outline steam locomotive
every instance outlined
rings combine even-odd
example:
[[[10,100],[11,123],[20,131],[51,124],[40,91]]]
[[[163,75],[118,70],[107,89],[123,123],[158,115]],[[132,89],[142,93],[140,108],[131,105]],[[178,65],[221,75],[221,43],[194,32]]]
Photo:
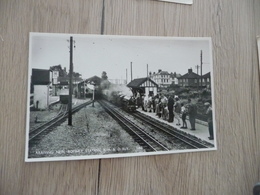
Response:
[[[122,108],[124,110],[128,112],[135,112],[136,110],[136,100],[133,96],[129,96],[125,95],[120,91],[103,91],[103,98],[107,100],[117,106]]]

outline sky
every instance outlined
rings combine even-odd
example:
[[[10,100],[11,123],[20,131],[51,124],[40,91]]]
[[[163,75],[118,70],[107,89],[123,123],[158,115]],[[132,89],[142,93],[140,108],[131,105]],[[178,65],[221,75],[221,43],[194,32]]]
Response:
[[[131,78],[131,72],[130,68],[132,62],[132,79],[147,77],[147,65],[148,67],[148,72],[156,72],[160,69],[164,71],[173,72],[183,75],[187,73],[189,68],[192,68],[193,72],[197,73],[196,65],[201,65],[200,55],[202,50],[202,73],[205,74],[212,70],[212,57],[211,38],[179,37],[123,36],[107,35],[92,35],[70,34],[33,33],[30,33],[29,64],[30,68],[48,69],[52,66],[60,64],[62,67],[66,67],[67,73],[69,70],[69,63],[70,57],[69,40],[72,35],[74,41],[73,56],[73,62],[74,72],[79,72],[84,80],[95,75],[101,77],[103,70],[107,73],[108,79],[127,79],[128,83]]]

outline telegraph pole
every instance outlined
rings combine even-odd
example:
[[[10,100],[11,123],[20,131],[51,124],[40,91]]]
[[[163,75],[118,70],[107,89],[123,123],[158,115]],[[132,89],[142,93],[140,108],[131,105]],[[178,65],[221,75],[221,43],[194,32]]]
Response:
[[[197,65],[195,67],[197,70],[197,75],[199,75],[199,67],[201,66]],[[199,91],[199,85],[200,87],[199,82],[199,78],[197,81],[197,87]]]
[[[132,80],[132,61],[131,63],[131,82]]]
[[[200,59],[201,65],[200,70],[201,68],[201,87],[203,86],[202,79],[203,81],[202,74],[202,64],[203,66],[202,57],[202,51],[201,49]]]
[[[148,70],[148,63],[147,66],[147,79],[149,77]]]
[[[194,67],[197,69],[197,73],[199,76],[199,67],[201,66],[197,65]]]
[[[127,83],[127,78],[128,80],[127,75],[127,68],[126,71],[126,85]]]
[[[70,40],[70,63],[69,80],[69,101],[68,110],[69,108],[68,113],[68,125],[72,126],[72,100],[73,86],[72,82],[73,66],[73,38],[71,35]]]

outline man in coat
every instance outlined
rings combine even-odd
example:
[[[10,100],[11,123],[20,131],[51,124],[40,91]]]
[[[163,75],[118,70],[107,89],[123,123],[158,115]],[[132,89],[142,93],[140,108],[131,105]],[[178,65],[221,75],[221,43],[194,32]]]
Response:
[[[213,128],[213,121],[212,108],[210,103],[208,102],[207,101],[204,105],[207,109],[206,113],[208,125],[209,135],[209,140],[213,140],[214,139]]]
[[[172,96],[173,95],[169,95],[168,101],[168,105],[169,117],[168,122],[172,123],[174,119],[173,107],[174,105],[174,100]]]
[[[195,121],[197,113],[197,106],[191,102],[191,99],[188,99],[188,111],[189,119],[191,126],[191,130],[196,130],[195,127]]]

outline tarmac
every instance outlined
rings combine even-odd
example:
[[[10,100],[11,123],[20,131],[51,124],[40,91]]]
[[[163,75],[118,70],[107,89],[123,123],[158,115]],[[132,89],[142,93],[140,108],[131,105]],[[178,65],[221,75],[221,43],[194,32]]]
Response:
[[[214,144],[216,147],[215,140],[210,140],[208,139],[209,135],[208,126],[207,122],[206,122],[196,119],[195,128],[197,130],[189,130],[191,129],[191,125],[190,124],[189,119],[186,119],[187,127],[189,128],[185,129],[183,129],[179,128],[183,125],[181,118],[180,121],[180,126],[177,125],[178,121],[175,117],[173,123],[169,123],[169,122],[158,117],[155,113],[151,112],[147,112],[143,111],[140,107],[136,110],[138,111],[153,118],[155,118],[154,119],[167,124],[181,131],[188,133],[205,141],[209,143]]]

